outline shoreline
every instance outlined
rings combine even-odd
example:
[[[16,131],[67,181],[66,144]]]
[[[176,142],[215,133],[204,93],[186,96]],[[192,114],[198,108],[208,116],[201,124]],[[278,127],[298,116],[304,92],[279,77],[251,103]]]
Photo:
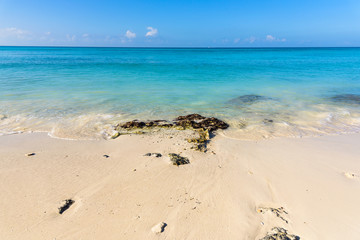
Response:
[[[87,140],[71,141],[52,138],[43,133],[35,133],[0,136],[0,186],[5,197],[0,200],[3,207],[0,223],[0,235],[8,239],[114,239],[240,239],[263,239],[274,227],[283,228],[302,239],[355,239],[359,234],[360,224],[358,203],[360,199],[360,147],[360,134],[299,138],[282,138],[263,141],[247,141],[231,139],[218,134],[210,140],[208,154],[192,150],[192,145],[184,140],[191,132],[182,131],[140,135],[125,135],[113,140]],[[168,157],[169,152],[189,158],[190,164],[173,167]],[[58,211],[68,198],[75,202],[61,215]],[[167,223],[162,233],[154,233],[151,228],[162,222]],[[161,153],[163,157],[143,156],[147,153]],[[28,153],[36,153],[32,156],[24,156]]]

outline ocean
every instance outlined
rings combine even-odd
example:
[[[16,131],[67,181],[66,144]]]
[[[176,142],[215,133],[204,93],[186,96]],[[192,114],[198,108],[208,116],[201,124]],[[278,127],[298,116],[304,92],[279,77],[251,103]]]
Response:
[[[104,48],[60,47],[0,47],[0,134],[10,134],[33,131],[48,132],[51,136],[72,139],[92,139],[107,138],[112,134],[113,126],[121,122],[137,119],[141,120],[172,119],[180,115],[195,113],[219,118],[229,123],[231,127],[222,133],[227,136],[242,139],[259,139],[275,137],[298,137],[359,132],[360,128],[360,48],[221,48]]]

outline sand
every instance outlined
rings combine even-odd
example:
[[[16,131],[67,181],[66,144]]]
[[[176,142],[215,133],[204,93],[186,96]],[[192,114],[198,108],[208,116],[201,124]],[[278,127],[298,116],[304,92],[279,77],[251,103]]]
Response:
[[[108,240],[131,239],[261,239],[275,227],[283,228],[302,239],[360,239],[360,134],[297,139],[293,138],[284,138],[259,141],[244,141],[227,138],[219,132],[209,145],[208,154],[190,150],[191,144],[186,142],[183,134],[126,135],[110,141],[71,141],[51,138],[43,133],[20,134],[0,137],[0,239],[13,240],[26,240],[104,239]],[[189,159],[191,164],[177,166],[171,165],[168,153],[176,153]],[[75,202],[59,215],[59,209],[68,198]],[[161,153],[163,157],[143,156],[147,153]]]

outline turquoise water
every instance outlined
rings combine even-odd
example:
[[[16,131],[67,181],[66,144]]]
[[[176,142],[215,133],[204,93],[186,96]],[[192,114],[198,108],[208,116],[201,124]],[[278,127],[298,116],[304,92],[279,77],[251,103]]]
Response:
[[[140,48],[73,48],[51,47],[0,47],[0,134],[29,131],[45,131],[54,136],[72,138],[99,138],[111,133],[112,126],[119,122],[134,119],[172,119],[179,115],[195,112],[209,116],[216,116],[229,122],[232,128],[225,132],[228,136],[250,139],[283,136],[297,136],[318,135],[349,132],[356,132],[360,130],[360,48],[297,48],[275,49],[162,49]]]

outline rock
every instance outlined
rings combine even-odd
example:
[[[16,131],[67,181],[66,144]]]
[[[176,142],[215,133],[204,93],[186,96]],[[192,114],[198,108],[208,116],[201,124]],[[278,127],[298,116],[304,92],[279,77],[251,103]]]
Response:
[[[34,153],[29,153],[25,154],[25,156],[33,156],[37,154]]]
[[[121,135],[119,132],[116,132],[115,134],[111,136],[111,139],[115,139]]]
[[[151,121],[143,122],[136,120],[116,125],[115,130],[123,133],[125,129],[127,133],[144,134],[143,129],[162,128],[171,128],[181,130],[185,130],[187,129],[199,131],[200,137],[188,140],[188,141],[196,144],[193,149],[205,152],[207,144],[211,137],[211,133],[219,129],[226,129],[230,126],[227,123],[221,120],[214,117],[205,117],[198,114],[188,114],[190,115],[181,116],[177,117],[173,122],[169,122],[164,120],[155,120]],[[161,157],[161,153],[160,155],[155,157]],[[150,155],[145,156],[151,156],[151,152]],[[138,130],[141,129],[141,131]]]
[[[259,240],[300,240],[300,237],[295,235],[289,234],[288,233],[286,229],[278,227],[275,227],[263,238]]]
[[[137,129],[159,127],[168,128],[166,127],[171,127],[174,125],[164,120],[157,120],[145,122],[140,121],[140,123],[138,120],[134,120],[122,124],[118,124],[115,128],[115,130],[128,129]]]
[[[207,151],[207,143],[208,143],[210,138],[210,134],[209,130],[200,130],[199,132],[199,136],[198,138],[194,138],[188,139],[186,140],[190,143],[194,143],[195,145],[191,148],[198,151],[205,152]]]
[[[337,95],[330,97],[330,101],[331,100],[335,102],[350,104],[360,104],[360,95],[354,94],[341,94]]]
[[[227,102],[229,104],[241,106],[251,105],[252,104],[260,101],[264,101],[271,100],[271,98],[264,96],[252,94],[248,95],[243,95],[236,98],[232,99]]]
[[[180,156],[180,155],[173,153],[169,153],[168,156],[169,156],[171,161],[173,164],[174,165],[178,166],[180,165],[189,164],[190,162],[188,158]]]
[[[107,158],[111,157],[108,155],[103,155],[103,157]]]
[[[179,117],[175,119],[175,124],[176,126],[180,126],[184,129],[190,129],[188,128],[198,129],[202,128],[202,129],[211,131],[215,131],[219,129],[225,129],[229,127],[229,125],[223,121],[213,117],[208,118],[202,116],[198,114],[191,114],[189,115],[183,116],[179,116]]]
[[[159,223],[153,227],[151,228],[153,229],[151,229],[153,233],[158,234],[164,232],[165,228],[167,225],[165,222],[161,222]]]
[[[63,212],[64,212],[68,209],[69,209],[72,204],[76,202],[75,201],[71,199],[67,199],[66,201],[65,199],[65,204],[57,209],[59,209],[59,214],[63,214]]]
[[[163,154],[157,153],[147,153],[143,155],[146,156],[154,156],[158,158],[163,156],[161,155]]]
[[[191,121],[198,120],[202,120],[206,118],[198,114],[188,114],[190,115],[180,116],[175,119],[177,121],[189,120]]]
[[[134,121],[130,121],[125,123],[121,125],[119,125],[123,128],[142,128],[146,126],[145,122],[140,122],[136,120],[132,120]]]
[[[263,122],[265,124],[270,124],[274,122],[272,119],[264,119]]]
[[[228,124],[216,118],[212,117],[208,118],[197,114],[189,114],[191,115],[181,116],[177,117],[173,122],[168,122],[164,120],[157,120],[145,122],[140,122],[135,120],[121,124],[118,124],[115,128],[115,130],[120,131],[121,129],[132,130],[136,129],[160,127],[163,128],[170,128],[174,127],[178,129],[201,129],[201,128],[205,130],[214,131],[218,129],[225,129],[229,127]]]
[[[158,153],[153,153],[154,156],[158,158],[163,156],[161,155],[163,154]]]

